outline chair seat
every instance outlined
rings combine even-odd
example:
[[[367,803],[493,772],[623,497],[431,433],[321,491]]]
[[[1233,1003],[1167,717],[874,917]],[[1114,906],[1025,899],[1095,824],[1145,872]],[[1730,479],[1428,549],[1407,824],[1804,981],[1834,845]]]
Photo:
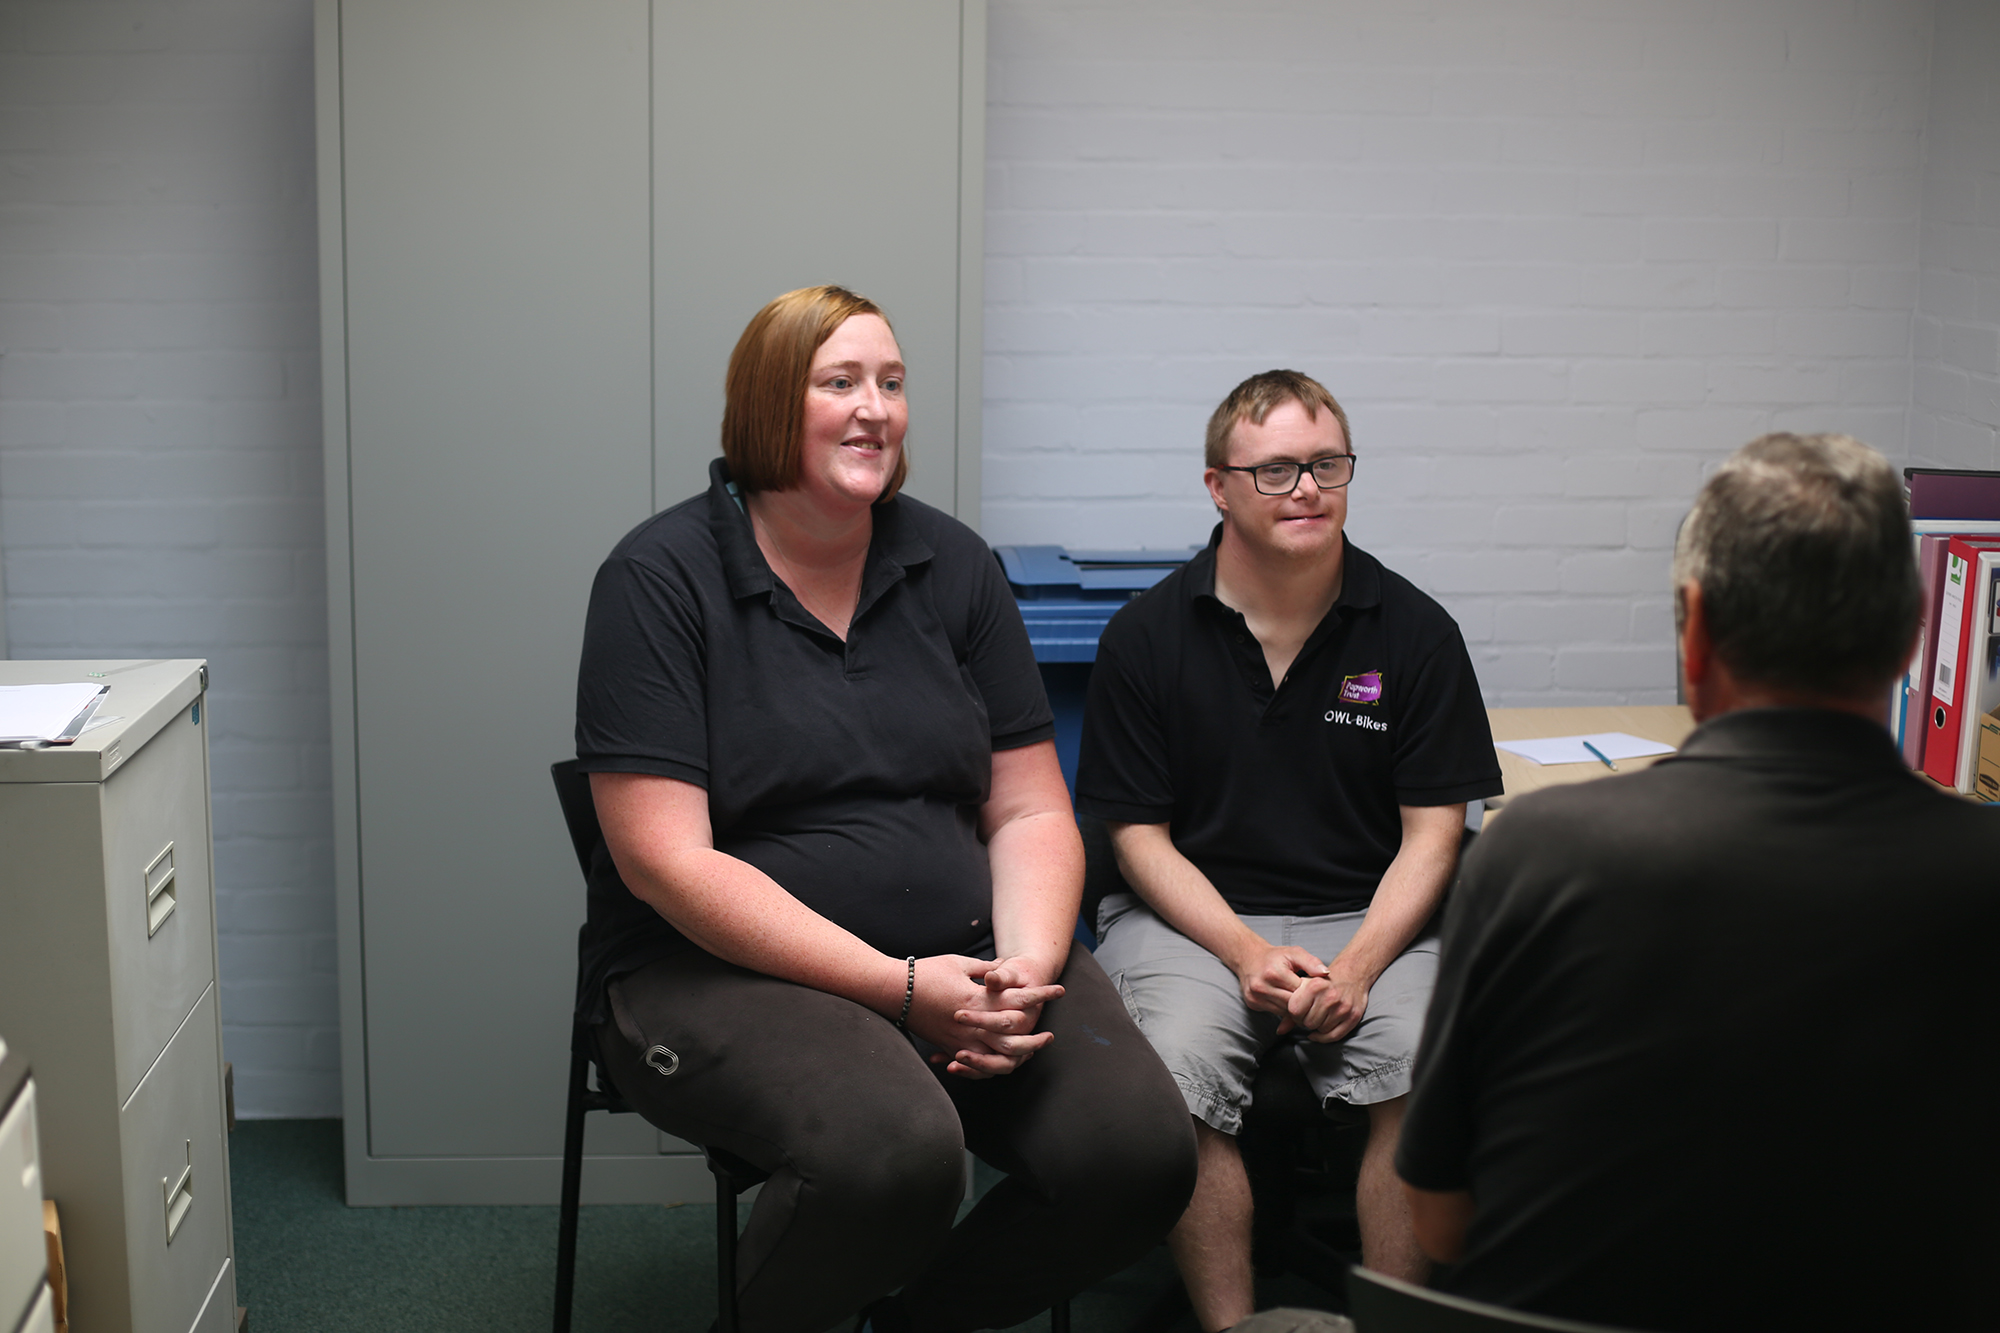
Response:
[[[768,1179],[771,1173],[758,1167],[722,1149],[711,1146],[703,1146],[702,1151],[711,1171],[729,1181],[735,1193],[740,1193]]]
[[[1538,1330],[1542,1333],[1634,1333],[1609,1327],[1507,1309],[1435,1291],[1355,1266],[1349,1273],[1350,1314],[1359,1333],[1517,1333],[1521,1330]]]

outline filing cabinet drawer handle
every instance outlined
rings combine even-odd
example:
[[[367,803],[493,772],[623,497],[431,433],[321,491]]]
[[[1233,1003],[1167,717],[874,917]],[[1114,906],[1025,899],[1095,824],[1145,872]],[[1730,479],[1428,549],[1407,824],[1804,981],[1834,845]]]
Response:
[[[186,1140],[186,1164],[178,1178],[162,1177],[167,1242],[171,1243],[191,1207],[193,1200],[192,1173],[192,1142]]]
[[[148,937],[155,935],[174,910],[176,905],[175,876],[173,855],[174,847],[171,840],[145,869],[144,880],[147,904]]]

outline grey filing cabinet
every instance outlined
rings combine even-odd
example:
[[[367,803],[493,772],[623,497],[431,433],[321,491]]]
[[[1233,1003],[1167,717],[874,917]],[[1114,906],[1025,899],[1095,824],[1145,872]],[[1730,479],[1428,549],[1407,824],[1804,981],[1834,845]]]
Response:
[[[0,752],[0,1031],[35,1070],[44,1189],[61,1211],[72,1325],[85,1333],[227,1333],[234,1325],[235,1296],[213,896],[204,662],[195,660],[21,661],[0,663],[0,685],[100,679],[111,688],[97,716],[114,719],[85,733],[71,746]]]
[[[43,1227],[42,1182],[39,1164],[35,1086],[26,1059],[0,1036],[0,1329],[22,1333],[54,1333],[53,1297],[47,1281],[48,1255]]]
[[[554,1203],[558,1194],[575,943],[585,901],[547,771],[571,753],[576,665],[591,576],[614,542],[648,515],[701,490],[717,447],[726,359],[749,316],[782,290],[835,281],[873,297],[891,314],[909,366],[911,494],[976,523],[978,513],[985,7],[982,0],[569,0],[316,0],[316,63],[337,887],[347,1199],[350,1204]],[[591,1117],[583,1192],[589,1203],[708,1199],[713,1185],[697,1155],[633,1117]]]

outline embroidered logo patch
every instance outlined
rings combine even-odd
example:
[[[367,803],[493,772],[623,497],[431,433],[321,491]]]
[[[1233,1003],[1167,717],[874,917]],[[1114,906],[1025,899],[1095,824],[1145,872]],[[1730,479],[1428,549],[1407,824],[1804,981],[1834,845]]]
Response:
[[[1382,690],[1381,674],[1379,670],[1345,677],[1337,698],[1343,702],[1374,704],[1380,701]]]

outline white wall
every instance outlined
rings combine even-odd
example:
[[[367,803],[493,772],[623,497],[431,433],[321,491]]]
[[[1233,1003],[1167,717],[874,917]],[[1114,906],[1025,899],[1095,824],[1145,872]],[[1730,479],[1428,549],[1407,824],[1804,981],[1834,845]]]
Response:
[[[993,0],[990,39],[985,521],[991,541],[1161,546],[1204,538],[1212,519],[1197,475],[1205,416],[1240,377],[1279,364],[1314,373],[1350,410],[1359,458],[1349,532],[1447,603],[1467,634],[1489,699],[1504,704],[1673,700],[1667,549],[1705,466],[1768,428],[1846,429],[1898,457],[1905,452],[1931,6],[1906,0],[1646,0],[1606,7],[1545,0],[1443,0],[1386,6],[1354,0],[1254,0],[1224,4]]]
[[[2000,470],[2000,8],[1990,0],[1939,0],[1926,141],[1921,284],[1914,343],[1915,378],[1911,419],[1911,458],[1916,464]]]
[[[1209,525],[1197,478],[1200,429],[1212,404],[1244,374],[1284,363],[1319,374],[1352,408],[1363,463],[1352,518],[1355,536],[1444,598],[1465,627],[1490,696],[1504,702],[1672,698],[1664,579],[1669,539],[1704,466],[1766,427],[1837,427],[1925,461],[1992,466],[2000,309],[1999,64],[1992,0],[1937,0],[1937,77],[1928,78],[1933,0],[1635,0],[1615,6],[1540,0],[1094,4],[992,0],[985,528],[992,540],[1124,544],[1200,541]],[[20,657],[202,655],[211,658],[225,1028],[245,1115],[337,1113],[309,0],[10,1],[0,8],[0,542],[11,648]]]
[[[310,3],[306,0],[202,0],[198,3],[10,3],[0,10],[0,536],[4,539],[9,649],[23,658],[202,656],[212,661],[211,732],[225,1042],[243,1115],[337,1115],[339,1101],[333,934]]]

